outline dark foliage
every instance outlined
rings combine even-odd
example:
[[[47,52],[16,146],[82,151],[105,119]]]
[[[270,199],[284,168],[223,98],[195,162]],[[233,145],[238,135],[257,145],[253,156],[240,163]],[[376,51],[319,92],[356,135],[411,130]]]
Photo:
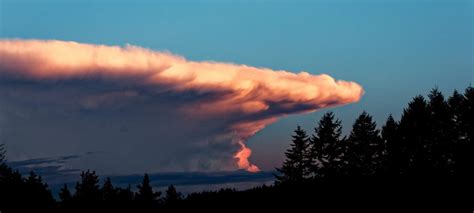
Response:
[[[325,113],[319,122],[317,127],[314,129],[315,131],[310,140],[309,157],[309,169],[310,173],[313,178],[330,178],[339,175],[343,164],[342,160],[344,152],[346,139],[341,137],[341,132],[342,128],[340,120],[336,119],[332,112]]]
[[[279,184],[287,182],[302,183],[308,175],[309,170],[307,164],[308,160],[307,160],[309,144],[309,139],[305,131],[299,126],[296,128],[295,133],[292,137],[292,141],[291,148],[285,152],[286,158],[281,168],[276,168],[282,175],[276,175],[277,182],[275,183]]]
[[[366,176],[371,176],[377,174],[381,167],[382,159],[384,152],[383,145],[375,122],[373,121],[371,116],[364,111],[356,120],[354,124],[346,145],[344,156],[344,169],[347,173],[347,174],[355,177]]]

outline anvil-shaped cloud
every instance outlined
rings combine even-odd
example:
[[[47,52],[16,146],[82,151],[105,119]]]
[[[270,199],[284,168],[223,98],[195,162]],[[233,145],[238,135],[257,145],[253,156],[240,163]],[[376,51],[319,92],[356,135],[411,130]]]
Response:
[[[173,131],[174,127],[185,128],[180,135],[188,139],[184,142],[172,137],[154,138],[164,144],[185,143],[188,148],[195,147],[200,150],[204,150],[208,147],[218,147],[216,151],[198,158],[224,162],[210,165],[214,170],[220,167],[232,168],[228,164],[234,164],[239,168],[258,172],[258,167],[247,161],[252,151],[244,145],[244,141],[269,124],[288,114],[311,112],[323,108],[346,104],[358,101],[363,93],[363,88],[354,82],[338,81],[327,75],[312,75],[306,72],[294,73],[234,64],[206,61],[200,62],[187,60],[182,57],[166,52],[161,52],[130,45],[123,47],[98,45],[52,40],[0,40],[0,83],[0,100],[18,114],[18,110],[23,109],[27,115],[43,112],[43,124],[47,125],[48,115],[51,120],[70,114],[85,113],[89,116],[104,114],[114,116],[122,116],[128,119],[127,124],[146,120],[147,126],[154,125],[153,117],[160,122],[156,126],[157,131]],[[132,119],[125,114],[146,113],[140,121]],[[41,106],[48,109],[31,110],[30,105]],[[126,132],[131,125],[126,125],[119,130]],[[8,122],[15,123],[10,115]]]

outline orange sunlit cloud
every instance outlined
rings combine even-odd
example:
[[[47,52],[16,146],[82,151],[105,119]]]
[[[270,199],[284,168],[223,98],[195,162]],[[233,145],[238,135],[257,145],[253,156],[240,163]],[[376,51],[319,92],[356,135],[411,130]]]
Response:
[[[241,147],[241,149],[235,154],[234,158],[236,158],[238,167],[241,168],[247,169],[247,171],[253,172],[257,172],[261,170],[257,167],[257,166],[250,163],[248,159],[251,155],[252,151],[247,147],[245,145],[242,141],[238,141],[238,143]]]
[[[121,101],[126,101],[139,95],[139,91],[135,91],[126,86],[149,88],[158,88],[176,93],[193,92],[200,94],[213,94],[212,98],[205,98],[180,105],[180,112],[200,118],[217,119],[224,116],[235,118],[229,127],[222,127],[235,137],[234,144],[240,147],[233,157],[237,158],[237,167],[253,172],[259,171],[258,167],[247,161],[252,152],[243,142],[267,125],[276,121],[281,117],[291,114],[311,112],[323,108],[357,102],[363,94],[363,88],[355,82],[338,81],[327,75],[313,75],[306,72],[294,73],[286,71],[235,64],[206,61],[201,62],[189,61],[182,57],[165,52],[161,52],[130,45],[124,47],[86,44],[52,40],[0,40],[0,77],[33,81],[55,81],[81,79],[92,79],[124,86],[124,90],[110,92],[81,99],[80,104],[89,108],[93,108]]]

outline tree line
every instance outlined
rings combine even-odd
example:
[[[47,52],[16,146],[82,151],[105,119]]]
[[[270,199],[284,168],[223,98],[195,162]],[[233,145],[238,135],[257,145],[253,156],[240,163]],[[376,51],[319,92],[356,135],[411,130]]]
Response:
[[[95,171],[88,170],[81,172],[80,179],[76,184],[72,193],[67,184],[63,185],[58,194],[59,200],[54,199],[48,187],[47,183],[43,182],[42,178],[33,172],[30,172],[29,176],[24,177],[18,172],[9,167],[3,162],[0,166],[0,210],[3,212],[16,212],[31,209],[48,210],[52,212],[81,212],[95,210],[138,210],[141,212],[146,212],[158,209],[167,209],[177,204],[183,197],[172,184],[166,190],[164,196],[161,192],[153,190],[148,174],[144,174],[142,182],[133,191],[130,183],[127,188],[115,187],[108,176],[101,185],[99,177]]]
[[[311,135],[299,126],[294,131],[291,148],[286,151],[286,159],[281,168],[276,169],[282,174],[276,176],[277,184],[298,183],[314,180],[349,177],[354,178],[370,177],[387,178],[422,178],[428,176],[434,178],[448,178],[453,177],[468,178],[473,171],[473,123],[474,91],[473,87],[468,87],[463,95],[456,91],[449,98],[445,98],[443,94],[437,89],[431,90],[426,100],[423,96],[416,96],[404,110],[398,122],[390,114],[380,130],[372,117],[366,112],[362,112],[353,123],[351,133],[346,137],[341,134],[342,124],[331,111],[323,115]]]
[[[5,147],[0,144],[0,212],[19,212],[31,209],[59,212],[116,211],[149,212],[207,209],[222,210],[230,208],[242,211],[248,210],[252,205],[277,210],[288,207],[294,210],[331,208],[333,210],[354,210],[357,206],[372,207],[381,204],[400,210],[413,210],[413,208],[404,209],[405,204],[423,206],[422,210],[427,211],[426,207],[441,204],[448,204],[473,211],[473,156],[474,88],[470,86],[462,93],[455,91],[448,99],[437,89],[431,90],[426,98],[420,95],[415,97],[410,101],[397,121],[391,114],[380,129],[370,114],[362,111],[353,124],[349,135],[343,136],[341,121],[331,112],[325,113],[310,134],[299,125],[294,131],[290,147],[285,153],[286,158],[281,167],[277,168],[275,184],[269,186],[265,185],[242,191],[226,188],[216,191],[207,191],[192,193],[183,197],[172,184],[163,194],[154,190],[147,174],[144,175],[142,182],[133,189],[130,185],[124,188],[114,186],[111,179],[107,178],[101,183],[95,171],[83,171],[80,175],[80,179],[72,190],[66,184],[60,189],[58,201],[54,199],[46,183],[32,171],[29,176],[24,177],[5,163]]]

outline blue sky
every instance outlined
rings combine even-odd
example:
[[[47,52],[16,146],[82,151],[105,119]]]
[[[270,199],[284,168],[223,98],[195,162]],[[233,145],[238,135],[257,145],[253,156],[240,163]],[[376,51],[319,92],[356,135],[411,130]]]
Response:
[[[435,85],[449,95],[455,89],[461,90],[473,82],[473,2],[457,0],[415,0],[307,1],[278,0],[274,1],[247,0],[143,1],[102,1],[0,0],[0,38],[22,38],[71,40],[86,43],[117,45],[132,44],[158,50],[166,50],[193,60],[211,60],[238,63],[281,70],[306,71],[315,74],[326,73],[338,79],[355,81],[362,85],[366,92],[361,102],[333,109],[345,126],[345,132],[357,116],[363,109],[373,115],[377,122],[383,122],[389,113],[399,116],[407,102],[416,94],[425,94]],[[288,146],[291,132],[298,124],[308,129],[312,128],[324,110],[307,115],[293,115],[269,126],[249,140],[249,147],[253,148],[253,162],[268,170],[279,164],[284,150]]]

